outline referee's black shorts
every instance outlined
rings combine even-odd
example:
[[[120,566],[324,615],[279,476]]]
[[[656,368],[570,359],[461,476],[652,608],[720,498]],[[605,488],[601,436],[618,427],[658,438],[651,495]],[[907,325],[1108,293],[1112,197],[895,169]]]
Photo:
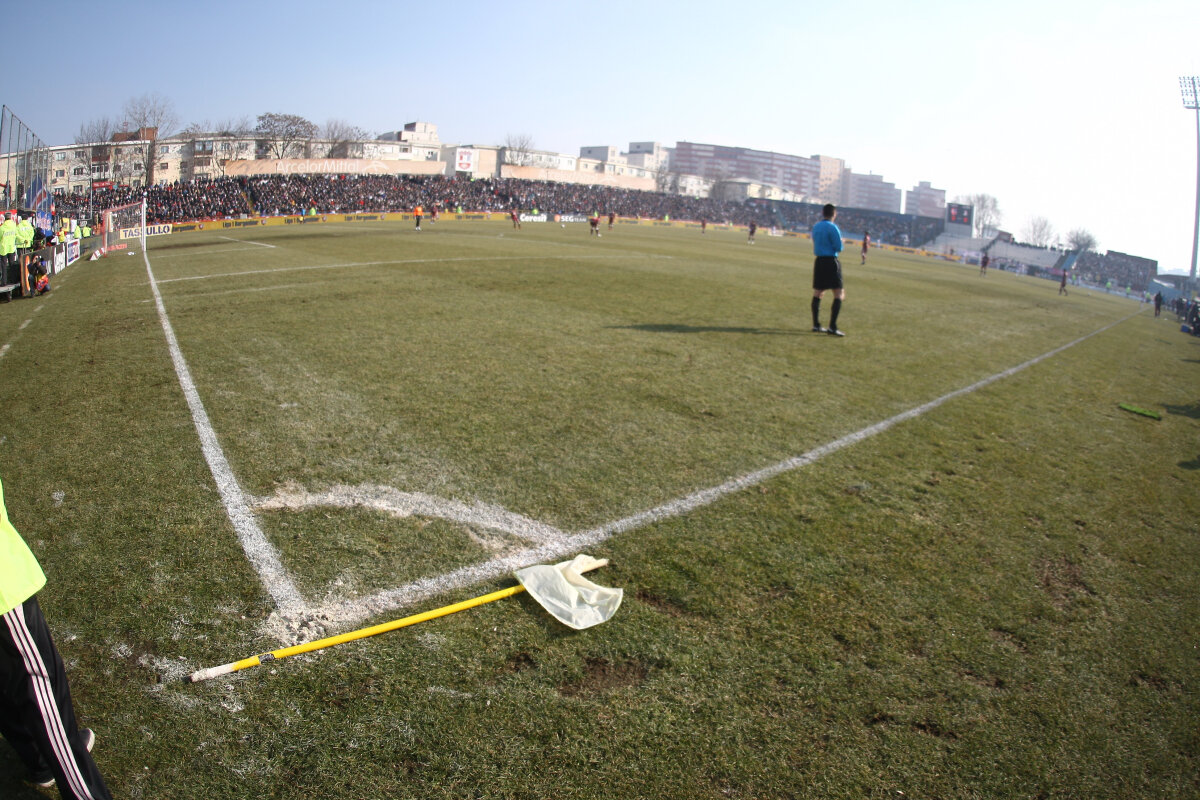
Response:
[[[834,256],[817,256],[814,263],[813,280],[813,289],[818,291],[842,289],[843,283],[841,267],[839,259]]]

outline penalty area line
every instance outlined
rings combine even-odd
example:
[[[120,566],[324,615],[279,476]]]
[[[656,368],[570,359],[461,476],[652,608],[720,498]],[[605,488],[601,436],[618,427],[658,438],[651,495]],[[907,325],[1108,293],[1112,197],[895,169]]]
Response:
[[[416,581],[353,600],[329,602],[309,608],[311,614],[348,625],[452,591],[497,578],[529,565],[575,554],[603,542],[616,535],[689,513],[785,473],[810,465],[827,456],[884,432],[899,424],[920,417],[953,399],[970,394],[1055,356],[1132,318],[1133,314],[1026,361],[796,456],[703,490],[601,526],[572,534],[483,562],[467,566],[439,576]]]

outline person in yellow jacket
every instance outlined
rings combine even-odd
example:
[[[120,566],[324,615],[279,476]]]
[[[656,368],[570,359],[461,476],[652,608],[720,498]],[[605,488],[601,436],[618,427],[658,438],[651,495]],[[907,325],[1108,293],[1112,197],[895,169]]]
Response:
[[[9,212],[5,220],[0,225],[0,278],[6,284],[20,282],[14,268],[17,262],[16,255],[17,251],[16,240],[17,226],[15,212]]]
[[[29,251],[32,247],[35,231],[34,227],[28,216],[22,216],[17,225],[16,232],[16,245],[19,253],[23,255]]]
[[[90,755],[95,736],[91,730],[78,728],[62,659],[56,648],[35,595],[46,583],[45,575],[30,549],[9,521],[0,484],[0,671],[0,734],[7,740],[30,771],[30,780],[43,788],[57,784],[62,797],[71,800],[111,800],[111,795]]]

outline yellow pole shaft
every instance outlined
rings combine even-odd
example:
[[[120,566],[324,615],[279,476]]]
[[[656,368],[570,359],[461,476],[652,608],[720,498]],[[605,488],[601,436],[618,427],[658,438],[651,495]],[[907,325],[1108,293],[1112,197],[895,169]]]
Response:
[[[211,668],[199,670],[186,677],[184,681],[193,683],[260,665],[264,663],[304,653],[327,648],[427,621],[509,597],[524,591],[524,586],[518,583],[514,586],[453,604],[388,622],[306,643],[283,648]],[[583,571],[587,571],[609,564],[606,558],[595,562]]]
[[[508,588],[446,606],[377,625],[301,644],[274,650],[269,653],[257,655],[216,667],[197,671],[186,678],[187,682],[195,682],[257,666],[263,663],[334,646],[420,623],[509,597],[524,591],[524,587],[518,584]]]

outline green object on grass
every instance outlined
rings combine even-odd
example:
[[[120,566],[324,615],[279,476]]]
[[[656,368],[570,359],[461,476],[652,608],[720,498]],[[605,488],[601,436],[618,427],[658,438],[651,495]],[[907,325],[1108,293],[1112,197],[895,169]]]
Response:
[[[1138,414],[1152,418],[1157,420],[1161,420],[1161,415],[1157,412],[1141,408],[1125,403],[1120,403],[1119,407],[1125,410]]]

